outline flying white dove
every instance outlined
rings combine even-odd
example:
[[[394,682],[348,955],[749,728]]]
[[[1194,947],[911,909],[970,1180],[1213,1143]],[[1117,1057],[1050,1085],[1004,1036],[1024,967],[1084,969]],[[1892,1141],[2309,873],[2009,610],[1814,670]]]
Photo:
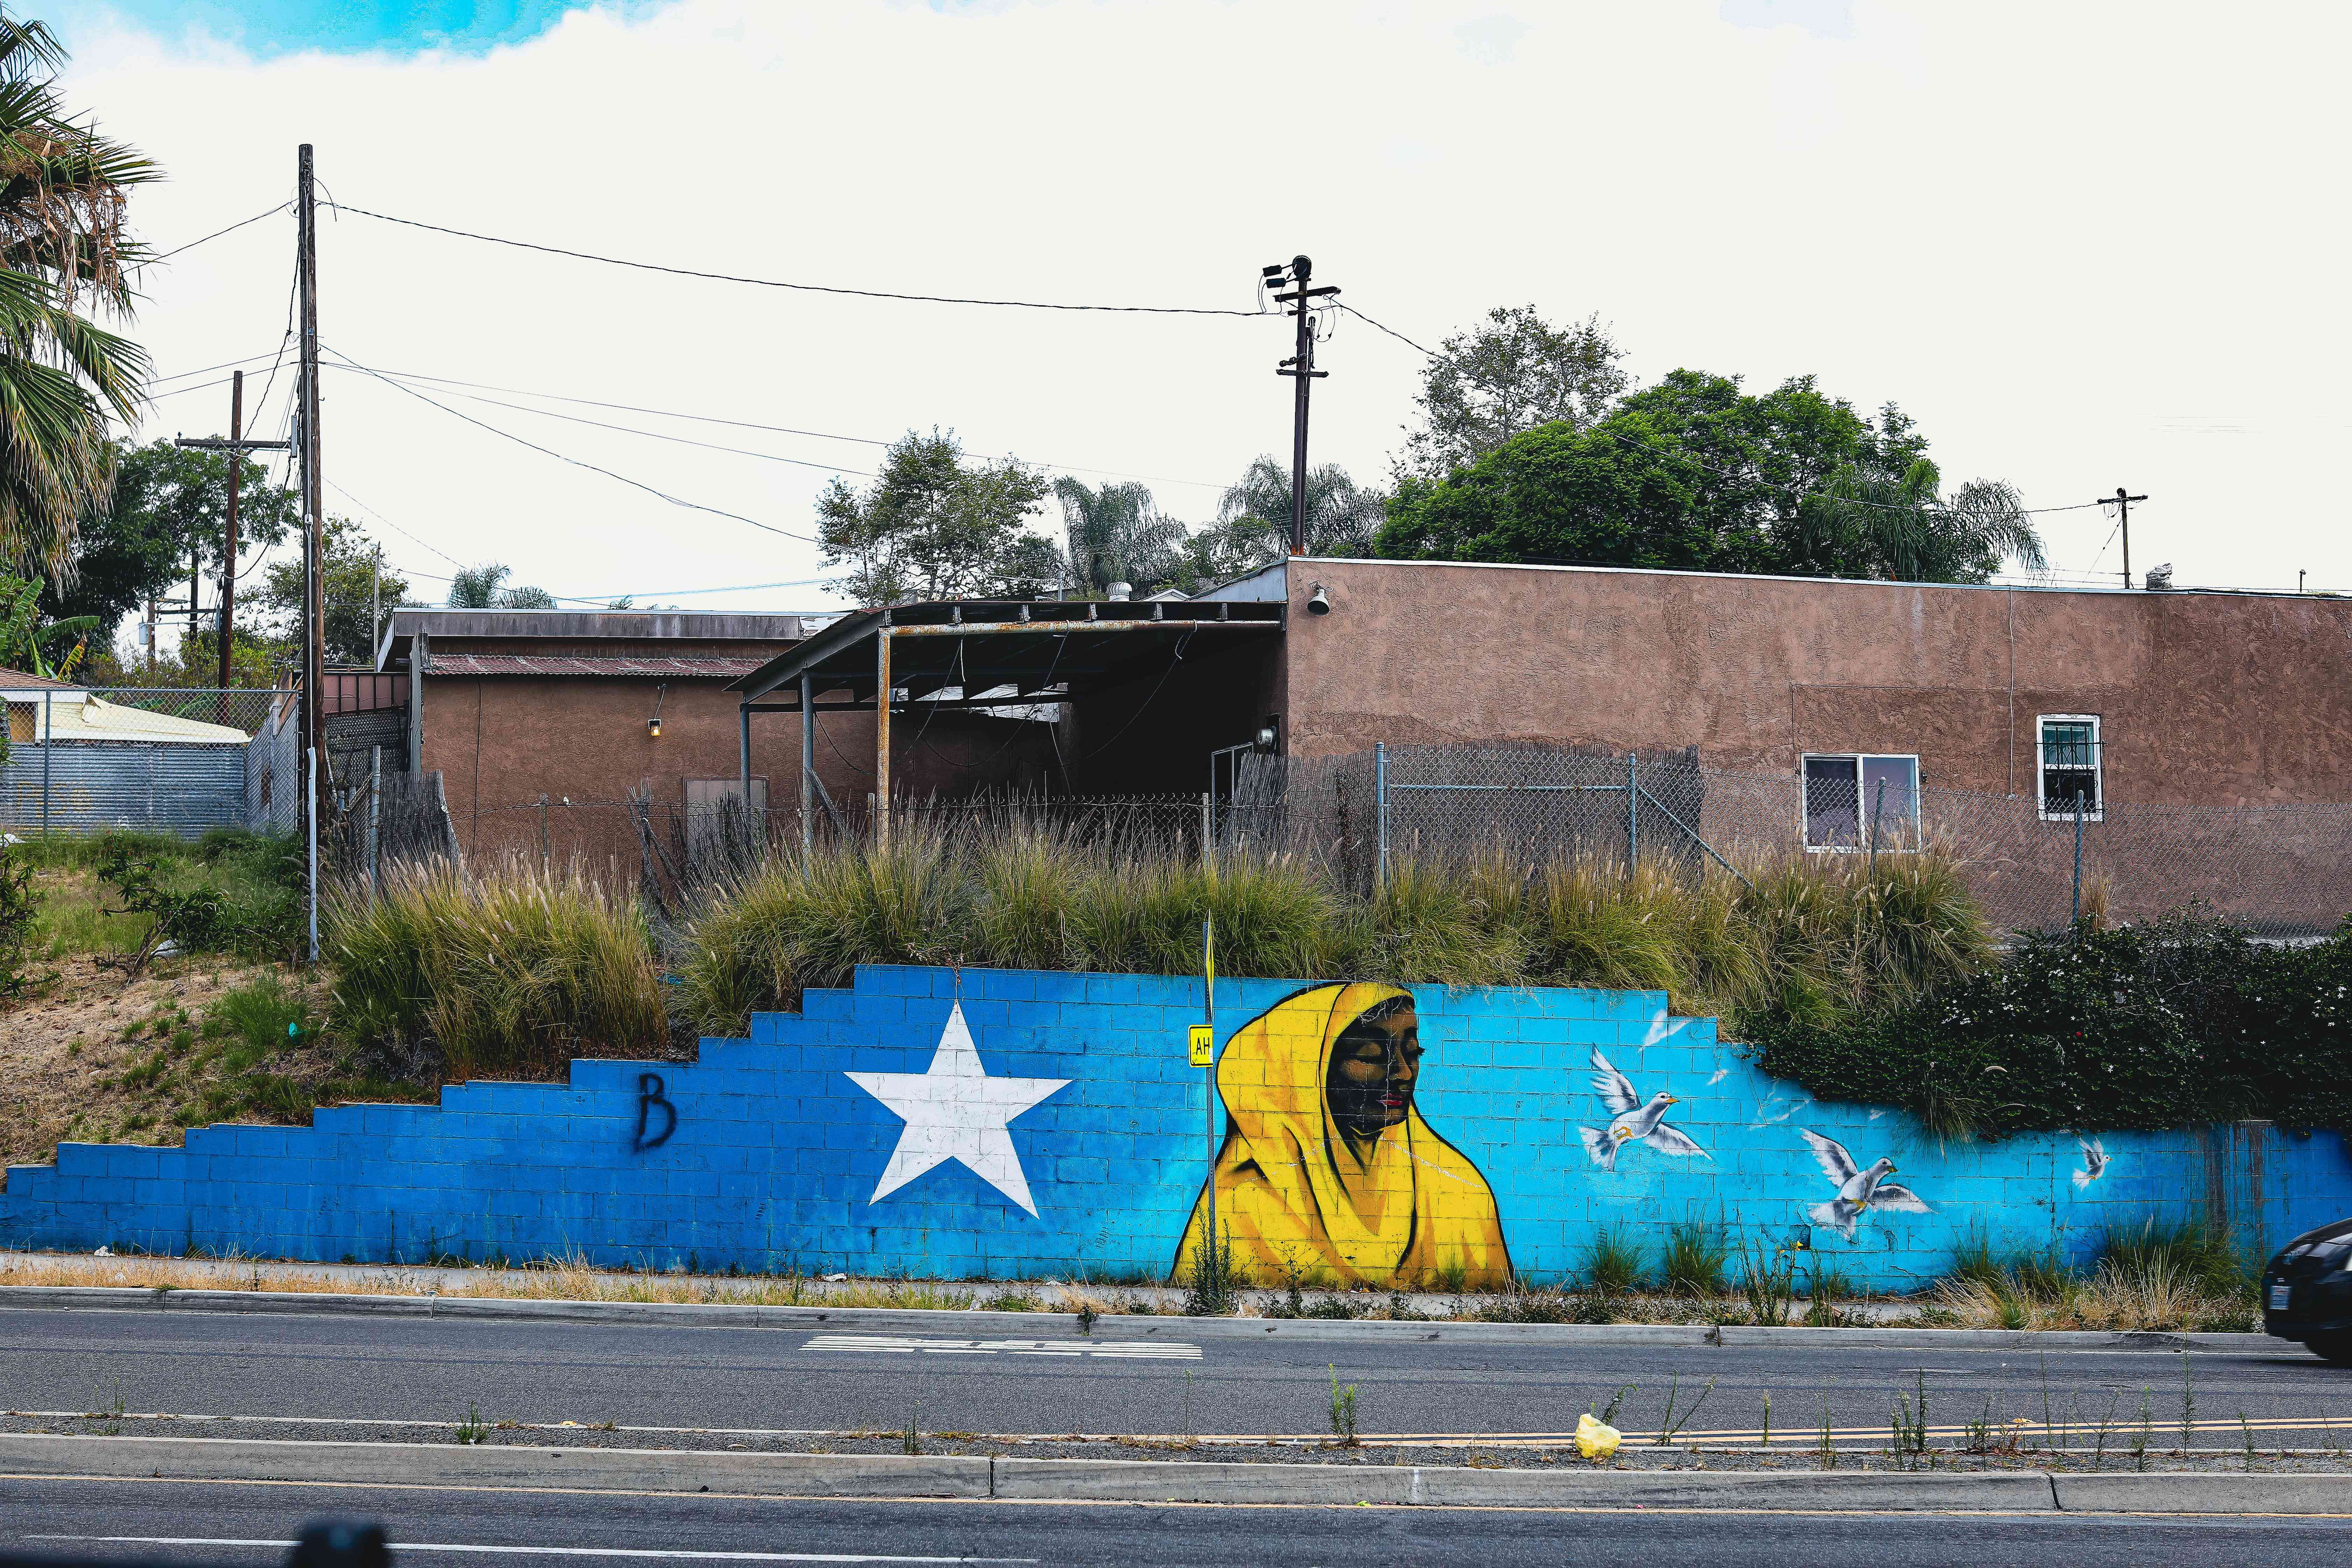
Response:
[[[1594,1164],[1612,1173],[1620,1149],[1637,1140],[1669,1156],[1709,1158],[1705,1151],[1685,1135],[1663,1123],[1667,1107],[1679,1102],[1676,1097],[1661,1091],[1643,1104],[1629,1080],[1595,1047],[1590,1059],[1597,1070],[1590,1084],[1615,1117],[1606,1129],[1581,1128],[1580,1137]]]
[[[2084,1168],[2073,1173],[2073,1183],[2078,1189],[2084,1188],[2103,1176],[2110,1158],[2104,1150],[2101,1139],[2095,1138],[2087,1141],[2077,1140],[2084,1160]]]
[[[1837,1196],[1807,1211],[1815,1224],[1837,1229],[1846,1240],[1853,1240],[1861,1214],[1874,1208],[1924,1214],[1931,1212],[1928,1205],[1906,1187],[1886,1181],[1896,1168],[1891,1160],[1882,1157],[1867,1169],[1859,1169],[1853,1158],[1840,1142],[1808,1130],[1799,1129],[1826,1176],[1838,1186]]]

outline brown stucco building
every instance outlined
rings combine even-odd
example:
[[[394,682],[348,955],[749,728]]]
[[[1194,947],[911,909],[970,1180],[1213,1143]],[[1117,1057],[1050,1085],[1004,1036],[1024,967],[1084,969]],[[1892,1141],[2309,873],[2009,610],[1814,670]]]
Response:
[[[1276,566],[1209,595],[1287,604],[1287,634],[1260,655],[1249,704],[1281,716],[1284,750],[1308,757],[1400,745],[1542,741],[1658,753],[1695,745],[1710,770],[1795,775],[1810,755],[1915,755],[1920,786],[2029,797],[2044,792],[2047,773],[2095,764],[2100,797],[2147,804],[2227,805],[2352,800],[2352,598],[2252,593],[1906,584],[1574,567],[1303,559]],[[1307,611],[1318,586],[1329,612]]]
[[[469,853],[537,848],[636,864],[639,850],[629,803],[641,800],[665,826],[675,828],[682,809],[741,795],[740,705],[726,686],[797,643],[827,619],[793,615],[630,611],[398,609],[392,616],[376,668],[408,675],[404,756],[418,775],[437,775],[460,846]],[[960,788],[1018,775],[1044,742],[1016,720],[945,712],[921,734],[902,773],[905,788],[925,792],[950,780]],[[845,811],[862,802],[872,785],[873,715],[844,712],[818,718],[817,775]],[[802,753],[797,715],[764,718],[750,734],[753,806],[794,799]]]

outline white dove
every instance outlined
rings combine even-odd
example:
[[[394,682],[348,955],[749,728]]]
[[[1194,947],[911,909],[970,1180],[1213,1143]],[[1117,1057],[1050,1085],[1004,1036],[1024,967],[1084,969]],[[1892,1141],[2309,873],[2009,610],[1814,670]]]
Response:
[[[1605,1171],[1613,1172],[1619,1151],[1631,1142],[1643,1142],[1659,1152],[1675,1157],[1711,1157],[1685,1135],[1663,1124],[1666,1108],[1678,1102],[1678,1098],[1662,1091],[1643,1104],[1629,1080],[1595,1047],[1590,1059],[1597,1071],[1591,1080],[1591,1087],[1615,1116],[1606,1129],[1581,1128],[1580,1135],[1593,1163]]]
[[[2103,1176],[2110,1158],[2104,1150],[2101,1139],[2095,1138],[2087,1141],[2077,1140],[2084,1159],[2084,1168],[2073,1173],[2073,1183],[2078,1189],[2084,1188]]]
[[[1808,1210],[1813,1223],[1837,1229],[1846,1240],[1853,1240],[1861,1214],[1874,1207],[1922,1214],[1931,1212],[1928,1205],[1906,1187],[1886,1181],[1896,1168],[1891,1160],[1882,1157],[1867,1169],[1859,1169],[1853,1158],[1840,1142],[1808,1130],[1799,1129],[1826,1176],[1838,1186],[1837,1196]]]

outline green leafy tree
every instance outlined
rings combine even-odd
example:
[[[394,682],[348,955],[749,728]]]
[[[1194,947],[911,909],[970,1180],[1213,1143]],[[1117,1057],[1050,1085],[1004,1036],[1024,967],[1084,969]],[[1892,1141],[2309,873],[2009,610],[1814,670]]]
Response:
[[[1887,577],[1900,565],[1932,569],[1923,580],[1980,581],[2000,563],[1984,552],[1997,545],[2034,566],[2041,556],[2025,534],[1997,529],[1996,500],[1979,486],[1963,489],[1973,513],[1961,519],[1937,499],[1932,464],[1912,499],[1916,527],[1942,541],[1899,554],[1892,546],[1897,528],[1877,513],[1858,476],[1908,475],[1922,462],[1926,441],[1892,404],[1874,421],[1801,376],[1759,395],[1744,393],[1737,379],[1679,369],[1583,429],[1561,421],[1527,432],[1441,481],[1406,479],[1378,536],[1381,553],[1410,558],[1612,564],[1694,570]],[[1827,510],[1819,499],[1853,483],[1855,493],[1838,510]]]
[[[1113,582],[1127,582],[1140,595],[1172,586],[1190,586],[1189,533],[1181,523],[1159,514],[1150,488],[1139,483],[1105,484],[1093,489],[1076,479],[1063,476],[1054,486],[1064,513],[1070,587],[1081,598],[1106,598]]]
[[[929,599],[1039,597],[1058,588],[1067,570],[1054,542],[1027,530],[1026,521],[1052,488],[1042,475],[1013,459],[994,463],[967,461],[953,433],[925,436],[912,431],[887,449],[879,477],[862,495],[836,479],[817,500],[820,547],[827,565],[848,565],[842,587],[862,605],[881,605]]]
[[[69,573],[78,527],[107,494],[111,467],[108,416],[130,422],[150,366],[146,354],[128,340],[99,326],[89,310],[128,317],[132,297],[127,268],[144,254],[127,230],[128,195],[134,186],[162,177],[156,166],[135,151],[75,121],[55,87],[67,54],[43,23],[16,19],[0,9],[0,556],[26,576]]]
[[[1583,429],[1601,417],[1630,383],[1618,363],[1623,356],[1596,316],[1561,328],[1549,325],[1532,306],[1491,309],[1484,321],[1467,332],[1446,338],[1423,372],[1423,386],[1416,397],[1422,424],[1411,432],[1397,465],[1399,474],[1436,481],[1526,431],[1554,423]]]
[[[111,499],[81,524],[63,585],[52,584],[44,600],[55,615],[96,616],[103,642],[111,642],[121,619],[149,600],[184,597],[191,572],[217,584],[226,541],[228,454],[158,443],[119,451]],[[293,489],[270,483],[263,464],[247,457],[239,483],[239,559],[241,567],[251,553],[299,536],[299,501]]]
[[[406,601],[408,582],[395,572],[384,569],[378,583],[378,551],[359,523],[331,515],[324,521],[325,556],[322,584],[326,660],[331,663],[373,665],[376,648],[371,619],[372,601],[385,613]],[[268,616],[270,633],[289,650],[299,647],[304,596],[302,563],[299,558],[269,564],[256,605]]]
[[[1291,534],[1292,489],[1289,466],[1269,453],[1253,460],[1241,480],[1223,493],[1217,527],[1204,544],[1204,553],[1224,575],[1248,571],[1287,556]],[[1310,555],[1362,557],[1371,554],[1387,499],[1381,491],[1358,486],[1339,464],[1309,468],[1306,487],[1306,547]]]

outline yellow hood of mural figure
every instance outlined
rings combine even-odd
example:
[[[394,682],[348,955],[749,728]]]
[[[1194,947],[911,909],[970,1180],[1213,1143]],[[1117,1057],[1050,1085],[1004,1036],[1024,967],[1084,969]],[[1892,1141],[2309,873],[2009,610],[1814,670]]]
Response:
[[[1446,1280],[1458,1269],[1465,1289],[1498,1289],[1509,1279],[1509,1263],[1493,1193],[1471,1162],[1433,1132],[1412,1105],[1402,1122],[1383,1131],[1360,1164],[1334,1122],[1325,1100],[1332,1051],[1339,1037],[1368,1007],[1407,993],[1394,986],[1361,982],[1319,985],[1287,998],[1234,1033],[1220,1057],[1216,1082],[1228,1114],[1228,1130],[1213,1172],[1218,1228],[1229,1238],[1234,1268],[1261,1285],[1283,1280],[1295,1267],[1307,1282],[1339,1286],[1410,1287]],[[1177,1267],[1187,1274],[1206,1231],[1208,1188],[1204,1185],[1180,1245]]]

